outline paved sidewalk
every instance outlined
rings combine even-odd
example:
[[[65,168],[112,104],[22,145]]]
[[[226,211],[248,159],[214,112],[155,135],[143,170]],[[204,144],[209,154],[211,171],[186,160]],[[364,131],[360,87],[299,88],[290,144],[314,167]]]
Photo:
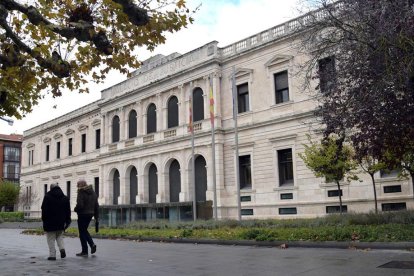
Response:
[[[325,248],[321,249],[309,248],[289,248],[284,250],[274,247],[204,245],[106,240],[96,240],[98,248],[97,253],[86,258],[76,257],[75,253],[80,252],[80,241],[76,238],[65,238],[67,258],[54,261],[47,261],[48,251],[45,236],[22,235],[18,229],[0,229],[0,275],[4,276],[15,275],[144,275],[272,275],[336,275],[413,275],[414,269],[378,268],[391,261],[402,261],[406,264],[414,264],[414,252],[399,250],[358,250]]]

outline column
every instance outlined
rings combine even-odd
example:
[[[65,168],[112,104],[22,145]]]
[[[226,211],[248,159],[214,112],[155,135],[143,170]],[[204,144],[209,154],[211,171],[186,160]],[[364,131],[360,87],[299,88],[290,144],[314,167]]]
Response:
[[[126,116],[126,111],[127,109],[123,107],[122,107],[117,111],[119,112],[120,124],[120,141],[126,140],[127,135],[127,131],[126,124],[127,120]]]
[[[163,110],[162,102],[161,93],[158,93],[156,96],[155,102],[156,106],[156,112],[157,126],[156,130],[157,132],[162,131],[164,126],[163,113],[164,108]]]
[[[124,175],[122,178],[120,174],[120,195],[118,198],[118,204],[129,204],[129,189],[130,189],[129,185],[126,184],[129,183],[129,179],[126,178],[128,177]]]
[[[204,78],[203,76],[204,84],[203,92],[204,108],[204,117],[205,119],[209,119],[210,118],[210,114],[209,107],[210,109],[209,98],[209,91],[210,87],[209,82],[209,76],[205,76]]]
[[[178,99],[179,117],[179,126],[185,125],[188,119],[188,117],[186,117],[186,106],[185,102],[186,96],[184,92],[184,84],[182,84],[178,86],[179,93],[178,94]]]
[[[214,106],[214,110],[215,118],[217,118],[219,119],[215,119],[215,124],[217,127],[221,127],[221,84],[220,80],[221,76],[220,72],[217,72],[213,73],[213,88]]]
[[[137,204],[148,203],[148,182],[144,179],[148,176],[144,174],[139,172],[138,173],[138,194],[136,198],[136,200]]]

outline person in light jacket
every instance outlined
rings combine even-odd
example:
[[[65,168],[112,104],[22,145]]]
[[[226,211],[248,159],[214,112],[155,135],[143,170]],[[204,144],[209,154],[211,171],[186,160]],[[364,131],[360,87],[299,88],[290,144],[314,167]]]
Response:
[[[99,219],[99,206],[96,193],[94,191],[91,185],[87,185],[86,180],[79,180],[77,183],[78,190],[77,199],[77,203],[74,210],[78,216],[78,224],[79,236],[81,244],[82,250],[81,252],[76,254],[76,256],[88,256],[88,243],[91,249],[91,254],[95,254],[97,247],[93,240],[88,231],[89,225],[93,216],[97,222]]]
[[[68,228],[71,222],[71,214],[70,203],[68,197],[64,195],[60,187],[56,184],[52,184],[50,187],[50,191],[45,194],[41,207],[42,213],[41,217],[43,222],[43,228],[46,234],[49,251],[49,255],[48,260],[56,260],[56,255],[55,240],[60,251],[61,258],[65,258],[66,254],[64,246],[63,235],[64,230]]]

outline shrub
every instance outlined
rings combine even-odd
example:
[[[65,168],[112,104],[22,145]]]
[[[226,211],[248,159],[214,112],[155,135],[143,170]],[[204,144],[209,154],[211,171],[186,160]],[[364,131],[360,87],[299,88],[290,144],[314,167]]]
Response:
[[[0,212],[0,220],[5,221],[20,221],[24,220],[24,213],[22,212]]]

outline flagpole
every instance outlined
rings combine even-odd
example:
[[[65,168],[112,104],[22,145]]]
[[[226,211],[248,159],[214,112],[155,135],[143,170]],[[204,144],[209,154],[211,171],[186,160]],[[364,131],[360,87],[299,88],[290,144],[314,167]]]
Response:
[[[235,136],[235,145],[236,167],[236,178],[237,200],[237,212],[238,220],[241,221],[241,208],[240,193],[240,189],[239,160],[238,139],[238,128],[237,119],[238,107],[237,92],[235,82],[235,68],[233,65],[232,72],[233,70],[232,77],[232,87],[233,109],[234,128]]]
[[[192,109],[193,101],[193,91],[192,82],[190,82],[190,92],[189,99],[190,99],[189,103],[190,107],[189,108],[190,112],[189,116],[190,116],[189,120],[190,120],[191,142],[192,153],[191,157],[192,161],[192,174],[193,194],[193,220],[196,221],[197,217],[197,208],[196,193],[195,172],[195,164],[194,155],[195,157],[194,148],[194,136],[193,117],[193,113]]]
[[[215,148],[215,131],[214,118],[215,120],[214,113],[214,104],[213,85],[213,81],[210,75],[209,77],[210,93],[210,119],[211,123],[212,141],[212,159],[213,179],[213,189],[214,197],[213,202],[214,206],[213,210],[214,214],[214,219],[216,220],[218,219],[217,206],[217,200],[216,179],[216,169]]]

